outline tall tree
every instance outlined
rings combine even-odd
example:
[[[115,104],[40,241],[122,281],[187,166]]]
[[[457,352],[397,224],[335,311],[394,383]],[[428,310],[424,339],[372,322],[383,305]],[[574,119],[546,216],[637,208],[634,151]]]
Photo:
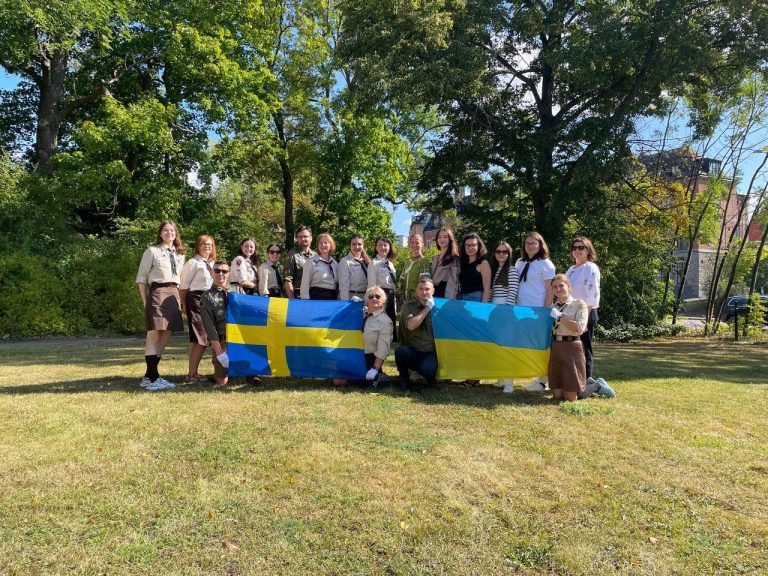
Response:
[[[361,81],[381,100],[436,103],[453,126],[439,143],[431,174],[443,176],[424,180],[424,190],[437,194],[447,179],[497,170],[510,177],[513,189],[525,195],[533,211],[535,226],[549,238],[559,239],[566,219],[602,184],[621,180],[630,151],[627,140],[633,129],[633,118],[663,109],[669,96],[687,93],[695,103],[709,103],[700,96],[725,93],[737,86],[746,69],[764,61],[767,53],[768,13],[767,1],[713,0],[602,2],[549,1],[447,0],[425,3],[391,0],[372,3],[361,0],[345,0],[345,42]]]

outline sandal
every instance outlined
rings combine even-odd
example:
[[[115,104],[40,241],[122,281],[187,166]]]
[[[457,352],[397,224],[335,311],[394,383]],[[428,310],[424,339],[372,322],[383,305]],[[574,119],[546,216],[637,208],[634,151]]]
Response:
[[[207,377],[198,373],[197,374],[191,375],[187,375],[185,381],[187,383],[192,383],[190,384],[207,382]]]

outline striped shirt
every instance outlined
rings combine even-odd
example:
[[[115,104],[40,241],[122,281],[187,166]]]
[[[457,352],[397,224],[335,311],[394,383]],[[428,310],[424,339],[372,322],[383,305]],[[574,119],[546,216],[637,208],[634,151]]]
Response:
[[[503,280],[499,276],[504,267],[499,267],[493,279],[491,290],[491,301],[496,304],[501,304],[512,305],[516,304],[519,286],[519,274],[515,267],[511,265],[508,268],[508,273],[506,285],[502,284]]]

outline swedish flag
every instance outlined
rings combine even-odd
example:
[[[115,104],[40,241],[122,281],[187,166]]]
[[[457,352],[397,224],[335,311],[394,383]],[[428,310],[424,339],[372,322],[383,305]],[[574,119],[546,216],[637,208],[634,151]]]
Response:
[[[244,376],[253,375],[356,379],[364,377],[366,372],[363,349],[362,328],[363,322],[362,303],[349,301],[312,301],[254,296],[231,293],[228,300],[227,319],[227,351],[230,359],[229,376]]]
[[[552,321],[549,308],[502,305],[435,298],[436,304],[431,313],[438,361],[438,378],[473,379],[529,378],[546,375],[550,349]]]

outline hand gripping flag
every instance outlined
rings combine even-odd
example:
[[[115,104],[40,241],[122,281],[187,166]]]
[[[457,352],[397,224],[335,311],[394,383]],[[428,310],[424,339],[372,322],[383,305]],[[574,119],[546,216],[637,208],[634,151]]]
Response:
[[[530,378],[547,375],[552,323],[549,308],[502,305],[435,298],[436,305],[431,312],[438,360],[438,378],[468,379]]]
[[[230,361],[228,372],[229,376],[247,376],[252,375],[355,379],[364,378],[366,371],[363,349],[362,328],[363,322],[362,303],[349,301],[312,301],[254,296],[231,293],[228,300],[227,319],[227,350]]]

